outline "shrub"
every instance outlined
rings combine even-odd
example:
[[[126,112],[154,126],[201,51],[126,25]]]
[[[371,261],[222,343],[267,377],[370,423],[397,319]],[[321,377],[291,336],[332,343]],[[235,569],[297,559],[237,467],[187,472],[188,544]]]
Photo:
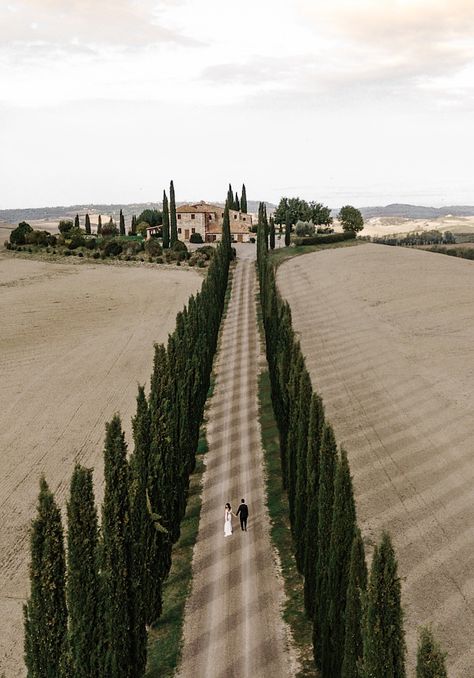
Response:
[[[74,232],[70,241],[68,245],[69,250],[74,250],[85,245],[86,245],[86,241],[82,234],[78,232]]]
[[[147,233],[147,229],[150,225],[145,221],[142,221],[138,223],[137,228],[137,233],[142,235],[143,238],[146,238]]]
[[[108,237],[118,235],[119,232],[117,227],[115,223],[111,217],[109,221],[109,222],[103,225],[102,228],[102,234],[104,237]]]
[[[296,224],[295,229],[296,235],[300,237],[307,236],[313,236],[315,233],[315,227],[312,221],[303,221],[299,220]]]
[[[77,254],[78,257],[82,257],[84,256],[82,251],[79,251]]]
[[[96,259],[100,258],[101,254],[99,253],[101,252],[95,251],[92,256],[95,260]]]
[[[122,253],[122,246],[120,242],[115,239],[111,239],[104,243],[103,251],[103,255],[106,257],[117,256]]]
[[[195,253],[199,253],[199,254],[204,256],[207,260],[210,260],[214,255],[216,251],[215,248],[209,245],[205,245],[204,247],[199,248],[195,250]]]
[[[97,244],[97,242],[95,238],[90,238],[85,241],[85,247],[90,250],[94,250],[96,248]]]
[[[355,239],[356,235],[354,231],[347,231],[340,233],[335,233],[323,235],[318,235],[307,237],[297,237],[294,241],[297,246],[303,245],[310,245],[327,244],[335,242],[339,242],[352,239]]]
[[[163,259],[164,258],[160,256],[156,258],[156,263],[158,264],[162,264],[164,263]]]
[[[64,252],[64,256],[69,256],[73,253],[69,250],[67,250]]]
[[[202,237],[200,233],[192,233],[189,240],[191,244],[192,243],[196,243],[200,244],[204,242]]]
[[[147,240],[145,244],[145,252],[151,257],[156,256],[160,256],[162,253],[162,247],[157,238],[152,238]]]
[[[13,249],[12,248],[12,244],[8,241],[4,241],[4,247],[9,250]]]
[[[126,255],[132,256],[136,254],[142,250],[144,246],[142,241],[127,241],[124,243],[122,243]]]
[[[71,220],[61,220],[59,223],[58,228],[59,232],[63,235],[65,235],[72,231],[74,227],[73,221]]]
[[[256,241],[254,237],[251,237],[250,239],[250,243],[253,243],[253,245]],[[278,236],[278,239],[281,239],[281,236]]]
[[[26,240],[26,235],[34,230],[32,228],[27,222],[24,221],[19,223],[18,227],[13,230],[10,235],[10,243],[14,244],[21,245],[25,244]]]
[[[177,240],[174,244],[171,249],[175,252],[182,252],[187,253],[188,251],[187,247],[183,241]]]
[[[204,261],[201,258],[199,261],[198,259],[197,265],[199,268],[203,268],[205,265]]]

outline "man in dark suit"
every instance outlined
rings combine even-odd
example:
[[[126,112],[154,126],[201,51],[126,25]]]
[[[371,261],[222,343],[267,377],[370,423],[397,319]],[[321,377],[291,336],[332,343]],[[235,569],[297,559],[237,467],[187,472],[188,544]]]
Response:
[[[241,499],[241,503],[238,508],[237,513],[240,519],[240,522],[242,531],[247,531],[247,522],[249,511],[244,499]]]

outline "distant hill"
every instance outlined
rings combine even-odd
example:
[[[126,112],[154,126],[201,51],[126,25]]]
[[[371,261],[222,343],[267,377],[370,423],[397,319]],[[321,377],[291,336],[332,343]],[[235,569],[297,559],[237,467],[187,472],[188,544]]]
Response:
[[[396,203],[385,206],[365,207],[359,208],[364,218],[367,219],[378,217],[399,217],[411,219],[431,219],[450,215],[455,216],[474,216],[474,206],[447,206],[439,208]]]

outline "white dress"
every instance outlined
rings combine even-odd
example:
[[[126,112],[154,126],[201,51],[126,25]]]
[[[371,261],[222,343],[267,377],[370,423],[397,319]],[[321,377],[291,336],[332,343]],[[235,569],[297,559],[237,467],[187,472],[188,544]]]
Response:
[[[232,534],[232,512],[227,509],[225,509],[224,528],[224,535],[225,537],[233,535]]]

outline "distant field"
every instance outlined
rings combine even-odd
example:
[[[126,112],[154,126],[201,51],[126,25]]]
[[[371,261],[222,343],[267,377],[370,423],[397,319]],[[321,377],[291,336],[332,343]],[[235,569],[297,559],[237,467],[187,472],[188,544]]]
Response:
[[[28,590],[29,524],[34,515],[40,472],[44,474],[63,505],[72,469],[77,460],[94,469],[98,496],[102,491],[102,452],[105,422],[117,411],[121,413],[129,441],[138,383],[146,383],[151,373],[154,341],[164,341],[174,327],[176,314],[201,285],[202,277],[189,270],[153,270],[149,268],[54,264],[10,258],[0,255],[0,512],[0,672],[9,678],[24,676],[23,653],[22,605]]]
[[[472,678],[474,661],[474,281],[473,262],[418,250],[367,244],[363,246],[329,250],[301,256],[282,264],[278,271],[278,284],[291,306],[295,330],[299,333],[313,382],[324,399],[327,415],[335,427],[337,438],[347,449],[354,478],[358,514],[369,553],[384,528],[392,533],[399,558],[410,665],[413,670],[417,626],[433,621],[434,630],[448,652],[449,678]]]
[[[474,233],[474,216],[444,216],[442,217],[427,219],[414,219],[399,217],[374,217],[366,220],[362,235],[378,236],[429,230],[450,231],[453,233]]]

